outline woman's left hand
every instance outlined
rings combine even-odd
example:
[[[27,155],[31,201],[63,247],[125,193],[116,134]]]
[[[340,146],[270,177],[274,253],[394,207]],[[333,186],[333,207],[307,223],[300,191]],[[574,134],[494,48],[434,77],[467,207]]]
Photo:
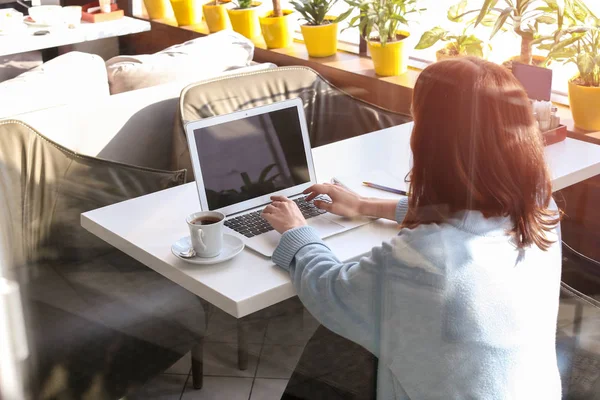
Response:
[[[307,224],[305,219],[295,202],[283,196],[271,196],[272,203],[265,208],[262,213],[262,217],[268,221],[276,231],[282,234],[291,229],[303,226]]]

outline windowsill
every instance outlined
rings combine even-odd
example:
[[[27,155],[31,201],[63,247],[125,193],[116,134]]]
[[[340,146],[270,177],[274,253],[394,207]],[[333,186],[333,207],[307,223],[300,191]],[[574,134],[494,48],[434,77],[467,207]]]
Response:
[[[411,94],[420,72],[428,63],[417,60],[411,60],[411,66],[406,74],[390,77],[381,77],[376,75],[370,58],[356,54],[354,46],[342,43],[337,54],[327,58],[313,58],[309,56],[303,43],[296,39],[290,48],[278,49],[267,49],[262,37],[255,43],[255,60],[259,62],[271,62],[278,65],[301,65],[311,67],[326,77],[339,87],[352,94],[396,111],[408,113],[410,105],[410,97],[407,101],[406,96]],[[553,94],[552,100],[558,107],[562,123],[565,124],[574,137],[585,137],[600,140],[600,132],[588,132],[580,130],[574,127],[571,113],[564,96]],[[205,35],[210,34],[204,20],[201,24],[179,28]],[[363,96],[365,84],[374,85],[374,81],[380,89],[375,97]],[[152,20],[155,22],[177,27],[175,20]],[[387,86],[392,85],[402,87],[402,91],[394,91],[393,86]],[[353,53],[343,49],[350,50],[354,49]]]

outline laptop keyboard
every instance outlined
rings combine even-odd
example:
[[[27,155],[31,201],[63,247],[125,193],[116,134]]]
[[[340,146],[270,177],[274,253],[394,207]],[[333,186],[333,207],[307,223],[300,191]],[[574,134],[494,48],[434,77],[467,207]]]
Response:
[[[250,238],[273,230],[272,226],[261,216],[262,210],[238,216],[225,221],[224,225],[248,238]],[[305,219],[309,219],[318,215],[326,213],[326,211],[319,209],[311,202],[306,202],[304,197],[302,197],[292,200],[297,204]]]

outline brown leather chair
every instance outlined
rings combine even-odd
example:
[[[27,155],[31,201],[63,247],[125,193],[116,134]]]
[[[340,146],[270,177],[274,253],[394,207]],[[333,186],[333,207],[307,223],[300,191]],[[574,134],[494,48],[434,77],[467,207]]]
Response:
[[[228,76],[196,83],[185,88],[180,97],[180,103],[173,133],[173,165],[179,168],[188,170],[188,180],[194,180],[184,128],[185,123],[210,117],[234,112],[298,97],[303,101],[310,139],[312,148],[412,121],[410,116],[390,111],[358,99],[335,87],[312,69],[304,67],[281,67],[274,69]]]
[[[1,259],[11,259],[2,272],[4,276],[18,283],[22,292],[25,321],[31,354],[26,364],[29,376],[27,385],[33,399],[121,398],[165,370],[202,341],[206,324],[203,309],[197,297],[155,272],[132,259],[83,229],[80,224],[80,213],[181,184],[185,181],[185,171],[164,171],[148,169],[77,154],[49,140],[21,121],[0,121],[0,220],[0,239],[9,240],[11,253]]]

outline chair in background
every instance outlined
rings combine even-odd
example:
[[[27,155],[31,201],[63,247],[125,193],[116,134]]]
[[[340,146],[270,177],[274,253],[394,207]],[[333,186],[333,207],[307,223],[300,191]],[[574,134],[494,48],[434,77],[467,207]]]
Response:
[[[563,400],[600,400],[600,300],[600,265],[594,260],[588,258],[567,245],[563,245],[563,268],[557,336],[557,352],[563,385]]]
[[[305,67],[282,67],[251,73],[245,73],[203,81],[189,86],[181,93],[178,117],[175,121],[173,144],[173,165],[179,168],[188,170],[188,179],[193,181],[193,174],[184,127],[187,122],[252,108],[299,97],[303,101],[312,148],[412,121],[410,116],[393,112],[363,101],[348,94],[332,85],[315,71]]]
[[[203,310],[198,298],[159,274],[140,264],[80,227],[80,213],[181,184],[185,181],[185,171],[165,171],[142,168],[77,154],[49,140],[22,122],[8,119],[0,122],[0,202],[3,208],[0,234],[11,241],[10,267],[2,274],[20,284],[29,345],[31,353],[27,363],[28,383],[32,399],[95,398],[118,399],[133,392],[146,381],[164,371],[192,349],[192,366],[196,388],[202,385],[202,365],[201,352],[206,322]]]

